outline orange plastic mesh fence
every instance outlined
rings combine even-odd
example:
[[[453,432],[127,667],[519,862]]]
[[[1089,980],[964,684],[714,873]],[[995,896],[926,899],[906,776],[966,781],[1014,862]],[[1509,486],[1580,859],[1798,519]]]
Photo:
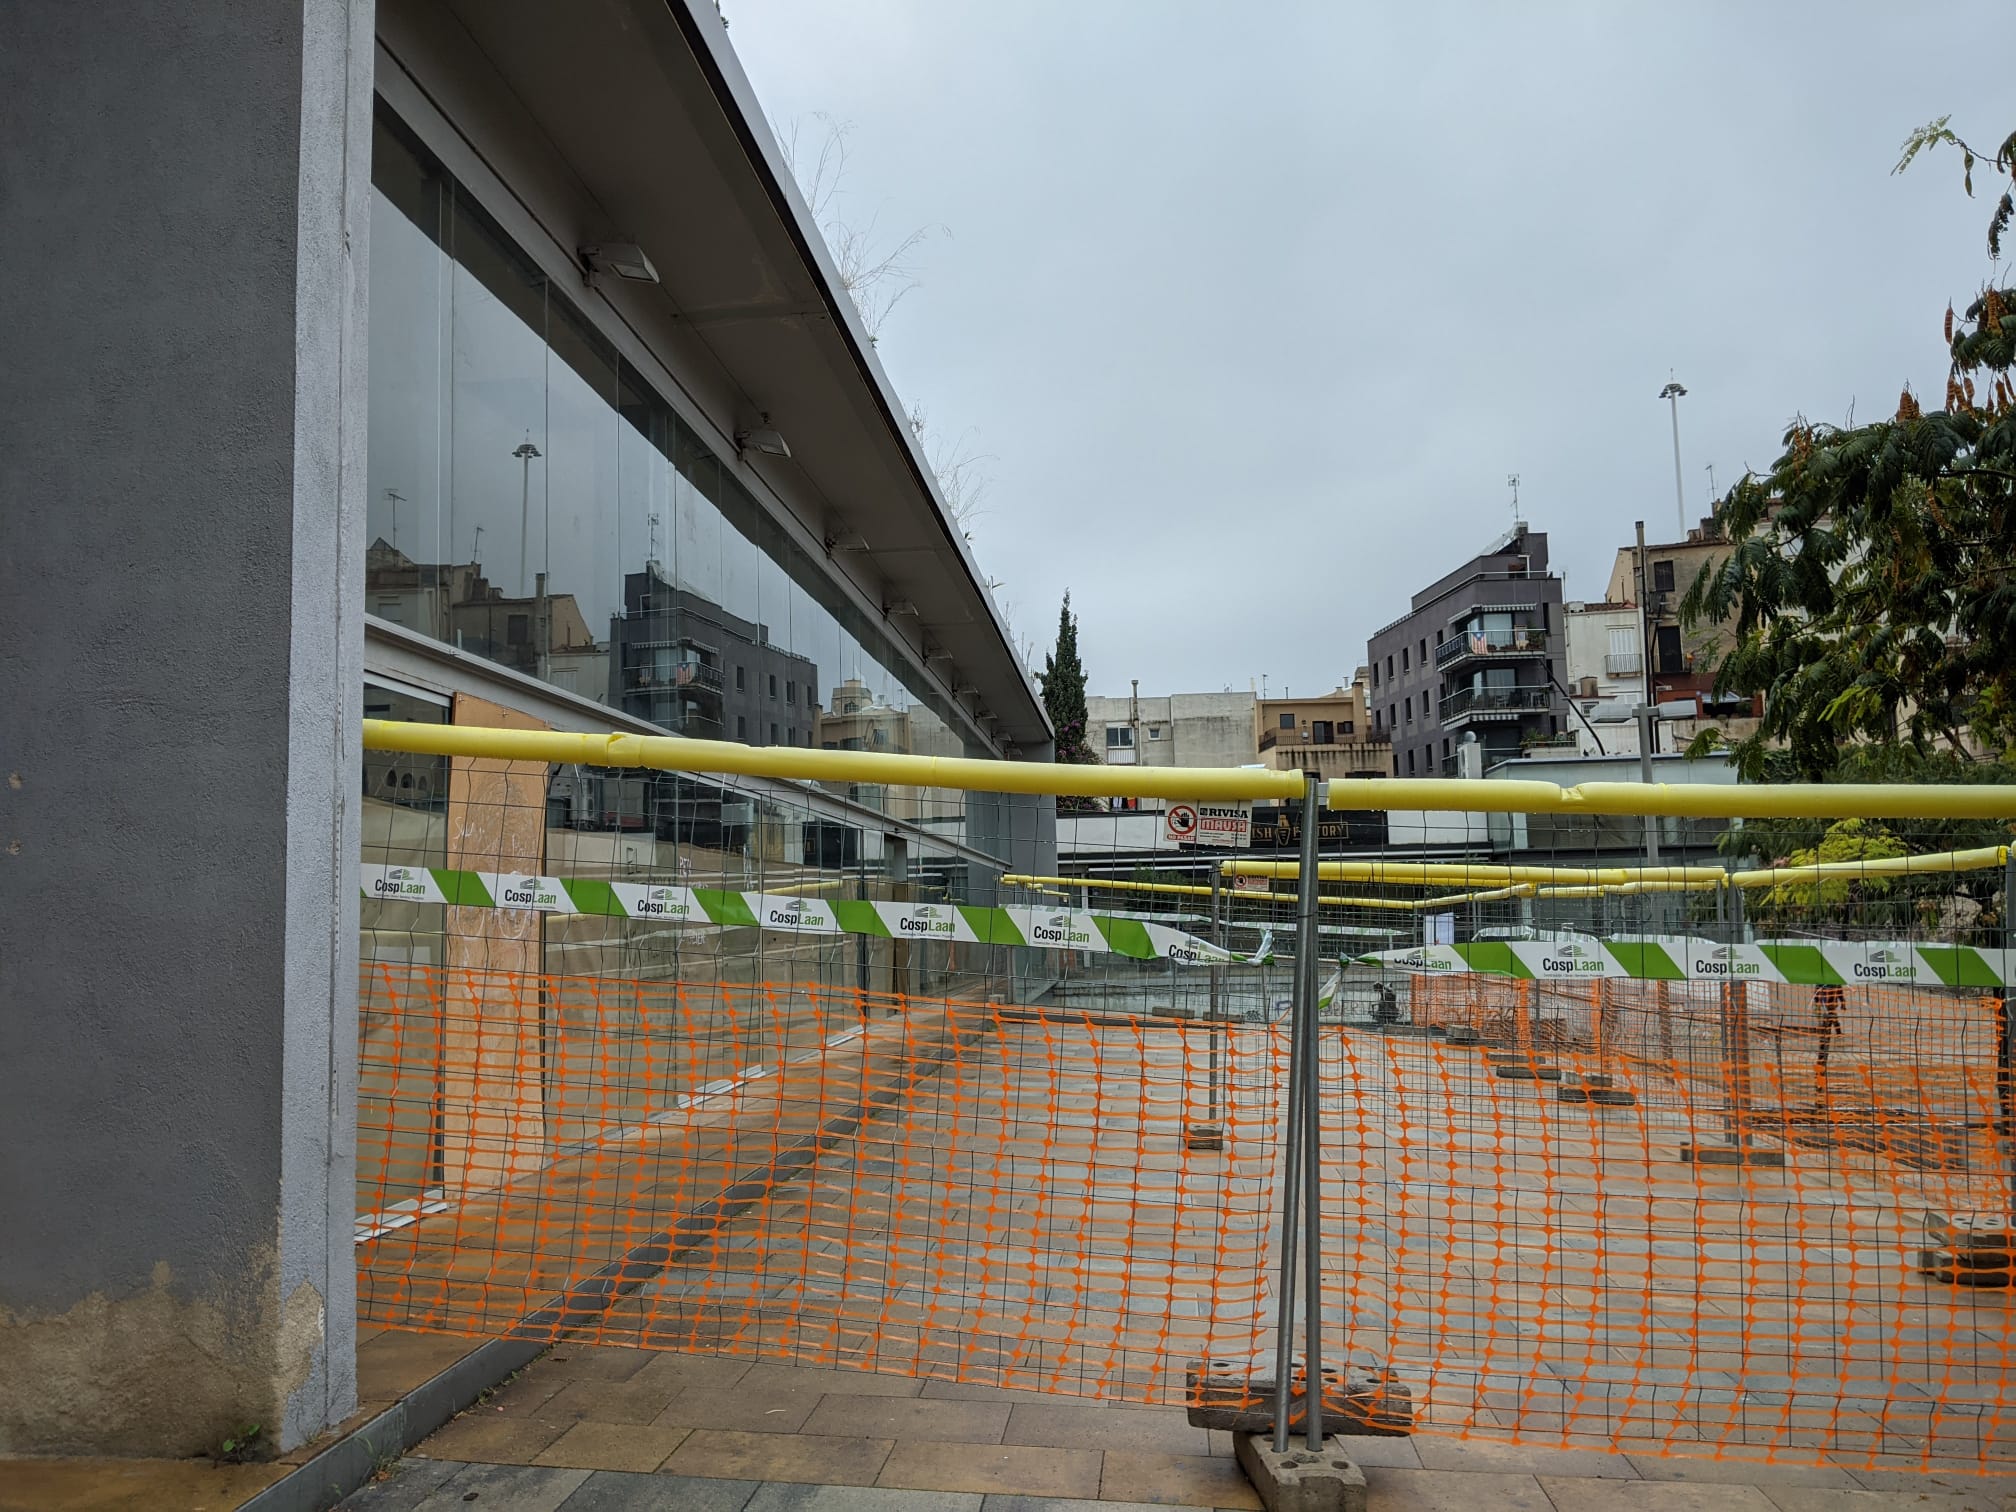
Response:
[[[806,985],[649,982],[383,964],[367,968],[359,1153],[360,1317],[375,1325],[721,1352],[1148,1401],[1182,1401],[1186,1366],[1203,1356],[1266,1359],[1271,1342],[1283,1032],[1122,1014],[902,998]],[[1751,988],[1743,1053],[1731,1063],[1722,989],[1677,983],[1538,984],[1474,977],[1415,981],[1415,1019],[1484,1030],[1475,1046],[1327,1024],[1322,1033],[1325,1329],[1332,1360],[1390,1370],[1414,1393],[1421,1431],[1737,1456],[2007,1467],[2016,1460],[2011,1293],[1920,1273],[1928,1216],[2007,1210],[1994,1049],[1999,1002],[1976,994],[1849,988],[1838,1035],[1809,1032],[1800,989]],[[1185,1150],[1186,1127],[1222,1124],[1224,1151]],[[1612,1100],[1562,1102],[1559,1079]]]
[[[2007,1470],[2016,1457],[2016,1328],[2008,1289],[1964,1282],[2008,1281],[2009,1163],[1995,1068],[1999,1001],[1981,994],[1846,988],[1838,1032],[1818,1032],[1810,988],[1611,982],[1556,985],[1473,976],[1414,980],[1415,1018],[1480,1031],[1476,1044],[1326,1029],[1323,1050],[1326,1189],[1328,1329],[1352,1359],[1387,1365],[1428,1401],[1422,1428],[1578,1446],[1884,1464],[1893,1458]]]
[[[360,1319],[377,1325],[723,1352],[1139,1400],[1180,1398],[1186,1366],[1201,1355],[1248,1357],[1264,1345],[1277,1084],[1286,1041],[1270,1028],[1226,1036],[1215,1071],[1207,1033],[1172,1021],[883,996],[807,985],[668,983],[380,964],[367,968],[360,1108]],[[1228,1129],[1226,1154],[1184,1153],[1184,1130],[1209,1118]]]

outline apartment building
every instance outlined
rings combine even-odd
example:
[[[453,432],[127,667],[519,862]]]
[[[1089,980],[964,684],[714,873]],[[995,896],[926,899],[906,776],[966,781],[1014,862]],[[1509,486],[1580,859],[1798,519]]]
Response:
[[[1458,746],[1474,736],[1484,767],[1561,736],[1566,711],[1560,690],[1565,666],[1561,580],[1549,569],[1548,536],[1520,522],[1491,545],[1413,596],[1408,613],[1374,633],[1368,645],[1369,694],[1374,734],[1390,743],[1389,767],[1394,776],[1455,775],[1465,767]]]

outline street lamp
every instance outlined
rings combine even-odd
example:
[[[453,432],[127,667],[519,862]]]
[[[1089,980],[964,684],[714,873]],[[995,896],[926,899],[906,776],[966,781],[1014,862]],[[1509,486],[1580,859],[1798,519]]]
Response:
[[[529,435],[511,454],[523,463],[521,478],[520,574],[518,585],[518,597],[523,598],[526,594],[527,542],[529,531],[529,461],[542,457],[542,453],[529,439]]]
[[[1677,399],[1686,395],[1688,391],[1676,381],[1670,381],[1660,392],[1659,397],[1668,400],[1671,409],[1676,489],[1676,504],[1680,534],[1676,539],[1685,541],[1687,532],[1677,415]]]

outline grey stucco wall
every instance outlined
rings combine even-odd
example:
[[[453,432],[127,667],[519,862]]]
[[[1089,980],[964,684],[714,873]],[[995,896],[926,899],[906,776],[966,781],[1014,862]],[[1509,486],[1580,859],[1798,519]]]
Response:
[[[0,295],[0,846],[0,1448],[185,1454],[250,1421],[287,1444],[344,1414],[354,1401],[351,1152],[354,1138],[356,767],[361,632],[363,280],[372,27],[369,0],[142,0],[117,12],[33,0],[13,9],[0,63],[0,259],[14,273]]]

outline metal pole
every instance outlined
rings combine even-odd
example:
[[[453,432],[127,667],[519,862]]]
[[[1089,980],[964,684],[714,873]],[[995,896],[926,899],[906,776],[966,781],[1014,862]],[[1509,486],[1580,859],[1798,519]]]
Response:
[[[1636,526],[1636,554],[1635,569],[1641,621],[1641,658],[1644,697],[1637,711],[1641,781],[1649,786],[1652,781],[1652,746],[1656,729],[1652,662],[1653,640],[1650,618],[1649,575],[1647,569],[1644,521],[1637,521]],[[1645,818],[1645,850],[1648,863],[1658,862],[1657,818],[1648,814]]]
[[[1318,873],[1320,796],[1318,779],[1311,775],[1305,785],[1305,831],[1298,896],[1298,931],[1307,944],[1301,994],[1304,1038],[1303,1159],[1306,1209],[1303,1222],[1305,1245],[1305,1346],[1306,1444],[1312,1452],[1320,1450],[1323,1444],[1321,1247],[1320,1034],[1319,998],[1322,966],[1318,912]]]
[[[2010,917],[2012,907],[2016,907],[2016,847],[2012,849],[2005,862],[2002,941],[2003,953],[1999,975],[2002,979],[2000,1025],[1998,1091],[2009,1165],[2011,1227],[2016,1229],[2016,1015],[2010,1003],[2009,963],[2012,940],[2016,940]]]
[[[1650,787],[1653,781],[1653,766],[1650,748],[1654,726],[1654,712],[1649,706],[1641,706],[1636,712],[1639,730],[1640,752],[1640,782]],[[1648,864],[1657,864],[1659,860],[1658,817],[1649,813],[1644,818],[1645,853]]]
[[[1291,1395],[1291,1348],[1294,1324],[1298,1223],[1302,1201],[1300,1174],[1302,1061],[1305,1045],[1291,1001],[1289,1021],[1290,1055],[1280,1258],[1277,1305],[1277,1344],[1275,1356],[1275,1452],[1285,1454],[1289,1447]],[[1298,977],[1302,945],[1298,942]]]
[[[1208,1098],[1208,1119],[1215,1127],[1220,1121],[1220,1038],[1223,1026],[1223,1005],[1221,993],[1221,965],[1214,959],[1209,967]],[[1221,905],[1222,870],[1214,861],[1211,872],[1210,939],[1213,946],[1222,948]]]
[[[1735,1084],[1736,1146],[1746,1153],[1752,1143],[1751,1106],[1753,1098],[1750,1027],[1747,984],[1732,977],[1726,979],[1729,996],[1729,1024],[1733,1047],[1733,1073]],[[1745,934],[1743,893],[1740,888],[1730,887],[1731,943],[1742,943]]]
[[[1318,882],[1316,857],[1318,822],[1316,780],[1307,781],[1301,819],[1301,864],[1298,877],[1297,931],[1295,973],[1291,981],[1289,1092],[1277,1326],[1274,1448],[1279,1454],[1288,1452],[1292,1398],[1292,1342],[1295,1324],[1297,1249],[1306,1198],[1303,1171],[1310,1117],[1307,1090],[1315,1081],[1307,1067],[1315,1058],[1313,1027],[1315,1016],[1310,970],[1318,948],[1313,923]],[[1305,1339],[1305,1384],[1313,1382],[1307,1343]],[[1314,1240],[1306,1242],[1312,1265],[1318,1253]],[[1320,1402],[1309,1420],[1316,1425],[1320,1418]]]
[[[1681,539],[1685,540],[1687,531],[1677,414],[1677,400],[1686,394],[1686,390],[1676,382],[1669,382],[1660,396],[1668,398],[1671,410],[1676,490],[1676,505]]]

